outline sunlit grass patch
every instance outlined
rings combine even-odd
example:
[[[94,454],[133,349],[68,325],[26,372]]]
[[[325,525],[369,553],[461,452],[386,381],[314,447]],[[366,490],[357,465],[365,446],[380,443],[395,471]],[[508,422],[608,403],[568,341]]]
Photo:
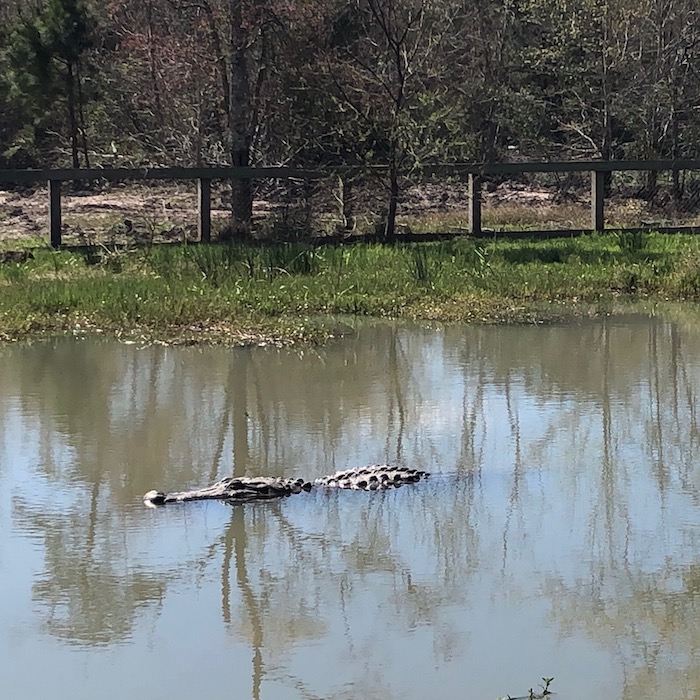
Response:
[[[312,247],[306,243],[256,244],[178,244],[126,248],[88,247],[76,251],[37,249],[26,262],[0,264],[0,332],[4,338],[89,327],[115,331],[134,329],[157,336],[198,338],[209,341],[253,336],[255,327],[299,339],[307,332],[317,338],[317,325],[310,320],[325,315],[346,314],[489,322],[529,321],[548,314],[546,304],[591,304],[622,295],[637,298],[700,298],[700,242],[696,237],[645,233],[639,237],[613,233],[555,238],[550,240],[458,237],[443,241],[389,245],[365,244]]]
[[[505,231],[535,229],[587,229],[590,225],[590,206],[582,203],[567,203],[557,204],[547,201],[538,204],[528,203],[496,202],[486,202],[482,210],[482,224],[485,228]]]

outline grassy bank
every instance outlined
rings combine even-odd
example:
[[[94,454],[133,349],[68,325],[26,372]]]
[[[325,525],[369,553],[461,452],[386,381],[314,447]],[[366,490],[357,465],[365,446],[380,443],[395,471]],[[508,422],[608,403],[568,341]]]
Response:
[[[463,239],[434,243],[311,248],[299,243],[272,246],[224,245],[160,245],[124,251],[96,248],[81,252],[38,250],[25,262],[5,262],[0,267],[0,337],[6,340],[40,336],[49,333],[93,330],[174,342],[288,342],[322,338],[325,333],[320,317],[335,314],[401,317],[473,322],[534,322],[584,310],[604,309],[616,298],[700,299],[700,239],[693,236],[625,233],[539,241],[519,240],[478,241]]]

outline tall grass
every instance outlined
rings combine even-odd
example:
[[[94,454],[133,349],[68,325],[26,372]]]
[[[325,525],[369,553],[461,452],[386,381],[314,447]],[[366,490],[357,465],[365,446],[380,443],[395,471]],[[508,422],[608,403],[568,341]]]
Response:
[[[629,240],[613,234],[541,241],[456,239],[444,242],[385,246],[377,244],[312,248],[302,242],[273,245],[215,244],[164,245],[101,256],[40,250],[26,263],[0,265],[0,333],[9,338],[38,330],[62,330],[79,324],[115,328],[147,328],[156,332],[188,326],[224,324],[228,329],[310,318],[320,314],[406,315],[459,320],[514,319],[512,308],[524,309],[522,318],[532,318],[531,306],[540,302],[595,302],[623,294],[635,297],[700,298],[700,242],[694,237],[651,234]]]

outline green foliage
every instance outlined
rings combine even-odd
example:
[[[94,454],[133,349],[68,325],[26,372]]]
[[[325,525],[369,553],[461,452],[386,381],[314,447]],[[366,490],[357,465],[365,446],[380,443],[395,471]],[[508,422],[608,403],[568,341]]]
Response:
[[[250,161],[260,163],[386,165],[385,198],[395,197],[396,172],[409,176],[414,168],[437,161],[496,160],[508,157],[696,158],[700,152],[700,73],[700,8],[696,0],[529,0],[465,3],[454,0],[364,0],[347,4],[324,0],[280,3],[269,0],[196,4],[131,0],[100,5],[100,13],[90,11],[90,0],[39,0],[0,27],[0,137],[6,166],[54,164],[69,142],[73,157],[92,139],[91,157],[112,165],[222,163],[230,161],[229,136],[232,51],[226,37],[243,21],[249,41],[244,52],[247,83],[242,85]],[[280,219],[275,234],[298,230],[303,221]]]
[[[249,262],[246,255],[247,250],[239,244],[230,242],[225,244],[204,246],[196,245],[188,245],[179,249],[183,255],[183,260],[190,263],[190,269],[193,265],[201,275],[202,281],[215,287],[223,285],[233,277],[240,275],[242,269]],[[171,255],[166,250],[164,255],[155,255],[152,264],[156,265],[159,272],[167,278],[174,272],[180,276],[185,275],[187,270],[173,263]]]
[[[89,14],[86,5],[80,0],[47,0],[29,12],[19,11],[15,21],[8,30],[0,50],[1,82],[7,92],[7,98],[15,113],[9,136],[9,145],[2,154],[10,164],[22,160],[22,155],[40,162],[46,149],[52,145],[52,134],[61,132],[71,141],[75,165],[83,104],[81,65],[82,57],[92,44]]]
[[[429,283],[431,278],[431,261],[426,248],[411,248],[411,256],[415,277],[418,283],[424,285]]]
[[[621,250],[630,253],[636,253],[643,250],[646,246],[647,236],[645,232],[640,230],[636,230],[632,231],[621,231],[616,234],[616,238]]]

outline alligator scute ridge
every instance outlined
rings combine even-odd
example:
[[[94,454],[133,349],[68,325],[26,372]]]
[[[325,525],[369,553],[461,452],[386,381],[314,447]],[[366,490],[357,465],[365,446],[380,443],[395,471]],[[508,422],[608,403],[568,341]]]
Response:
[[[147,492],[143,498],[145,504],[154,507],[171,503],[199,500],[222,500],[232,504],[281,498],[316,488],[334,488],[370,491],[385,490],[420,481],[429,475],[427,471],[400,466],[392,466],[387,463],[343,470],[316,479],[312,482],[300,478],[292,479],[269,477],[227,477],[207,487],[188,491],[166,493],[154,490]]]

